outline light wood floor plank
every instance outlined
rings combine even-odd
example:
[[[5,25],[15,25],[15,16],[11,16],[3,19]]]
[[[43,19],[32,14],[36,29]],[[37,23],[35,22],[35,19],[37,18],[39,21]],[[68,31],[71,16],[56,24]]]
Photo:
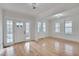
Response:
[[[43,38],[45,39],[41,39],[37,41],[33,41],[29,42],[16,44],[10,47],[4,48],[4,49],[0,51],[0,55],[7,56],[79,56],[79,43],[74,42],[60,39],[52,38]]]

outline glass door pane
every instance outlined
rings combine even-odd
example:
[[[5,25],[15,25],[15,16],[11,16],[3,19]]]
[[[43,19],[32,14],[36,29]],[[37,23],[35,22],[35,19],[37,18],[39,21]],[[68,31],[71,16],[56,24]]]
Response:
[[[12,20],[7,20],[7,43],[9,43],[13,42],[13,24]]]
[[[26,39],[30,39],[30,23],[27,22],[26,25]]]
[[[47,23],[43,22],[43,32],[46,32],[46,24]]]

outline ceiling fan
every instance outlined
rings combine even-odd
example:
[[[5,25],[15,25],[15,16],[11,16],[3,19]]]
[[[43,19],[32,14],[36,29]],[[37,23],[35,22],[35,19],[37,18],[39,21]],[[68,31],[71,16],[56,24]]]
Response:
[[[37,3],[32,3],[32,8],[35,9],[37,8]]]

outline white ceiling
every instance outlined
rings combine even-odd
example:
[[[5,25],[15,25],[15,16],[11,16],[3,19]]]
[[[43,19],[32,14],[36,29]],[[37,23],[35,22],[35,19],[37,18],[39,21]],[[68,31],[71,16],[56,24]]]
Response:
[[[1,5],[0,3],[0,7],[2,7],[2,9],[13,11],[21,13],[28,14],[32,16],[39,17],[44,17],[48,15],[52,15],[51,14],[53,15],[57,13],[64,12],[62,11],[70,10],[71,9],[79,6],[79,4],[75,3],[39,3],[37,4],[37,8],[36,9],[32,9],[32,4],[30,3],[2,3]]]

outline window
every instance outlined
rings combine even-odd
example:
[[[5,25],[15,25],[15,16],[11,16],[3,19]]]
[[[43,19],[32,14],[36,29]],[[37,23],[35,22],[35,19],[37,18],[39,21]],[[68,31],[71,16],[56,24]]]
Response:
[[[41,22],[38,22],[38,32],[39,32],[43,31],[41,29]]]
[[[60,32],[60,23],[56,23],[55,26],[55,32]]]
[[[29,29],[30,29],[29,26],[31,24],[27,23],[26,24],[26,33],[30,32]]]
[[[26,25],[26,39],[30,39],[30,23],[27,22]]]
[[[67,34],[71,34],[72,32],[72,21],[65,21],[65,33]]]
[[[46,32],[46,24],[47,23],[43,22],[43,32]]]
[[[7,43],[13,42],[13,22],[11,20],[7,20]]]
[[[44,22],[39,22],[37,23],[38,27],[38,32],[46,32],[46,23]]]

